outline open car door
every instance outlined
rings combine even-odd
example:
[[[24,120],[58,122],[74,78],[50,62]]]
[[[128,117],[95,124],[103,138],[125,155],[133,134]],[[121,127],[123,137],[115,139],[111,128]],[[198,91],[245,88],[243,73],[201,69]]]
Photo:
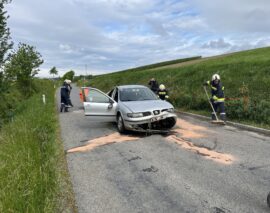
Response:
[[[83,87],[82,90],[83,102],[85,115],[91,118],[92,120],[106,122],[115,122],[116,120],[116,110],[117,102],[116,102],[107,95],[99,90],[95,88],[87,87]]]

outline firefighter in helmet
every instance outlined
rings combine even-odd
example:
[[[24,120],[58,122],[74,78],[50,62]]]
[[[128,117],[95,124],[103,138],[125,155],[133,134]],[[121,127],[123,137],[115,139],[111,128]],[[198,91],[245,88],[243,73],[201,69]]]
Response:
[[[155,78],[151,78],[149,82],[148,81],[148,85],[149,85],[151,90],[155,93],[157,94],[158,88],[159,90],[159,85]]]
[[[159,88],[157,92],[158,95],[161,100],[164,100],[169,98],[168,93],[168,92],[165,87],[164,84],[160,84]]]
[[[212,96],[211,101],[213,105],[215,112],[219,111],[221,120],[226,121],[225,105],[224,100],[225,102],[224,90],[224,86],[222,86],[221,79],[219,75],[218,74],[214,74],[211,81],[208,81],[203,84],[205,86],[210,86]],[[215,114],[213,111],[212,114],[212,120],[216,120]]]

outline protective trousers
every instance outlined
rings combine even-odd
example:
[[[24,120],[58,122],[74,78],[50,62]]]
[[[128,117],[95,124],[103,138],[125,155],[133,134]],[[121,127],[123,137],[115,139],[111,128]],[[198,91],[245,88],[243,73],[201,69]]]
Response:
[[[211,102],[213,103],[213,107],[215,111],[216,115],[217,114],[219,110],[220,115],[220,119],[224,121],[226,120],[225,106],[224,102]],[[216,120],[216,118],[214,112],[212,112],[212,120]]]

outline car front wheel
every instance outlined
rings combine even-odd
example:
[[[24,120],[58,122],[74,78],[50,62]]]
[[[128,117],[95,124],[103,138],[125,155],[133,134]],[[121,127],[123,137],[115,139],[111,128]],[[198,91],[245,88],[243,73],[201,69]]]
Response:
[[[125,128],[122,116],[119,114],[117,118],[117,128],[119,133],[124,133],[125,132]]]

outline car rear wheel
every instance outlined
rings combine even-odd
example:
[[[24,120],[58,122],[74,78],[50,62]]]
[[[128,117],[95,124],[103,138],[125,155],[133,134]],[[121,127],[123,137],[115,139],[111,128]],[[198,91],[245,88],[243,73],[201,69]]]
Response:
[[[124,133],[125,132],[125,128],[122,116],[119,114],[117,117],[117,128],[119,133]]]

